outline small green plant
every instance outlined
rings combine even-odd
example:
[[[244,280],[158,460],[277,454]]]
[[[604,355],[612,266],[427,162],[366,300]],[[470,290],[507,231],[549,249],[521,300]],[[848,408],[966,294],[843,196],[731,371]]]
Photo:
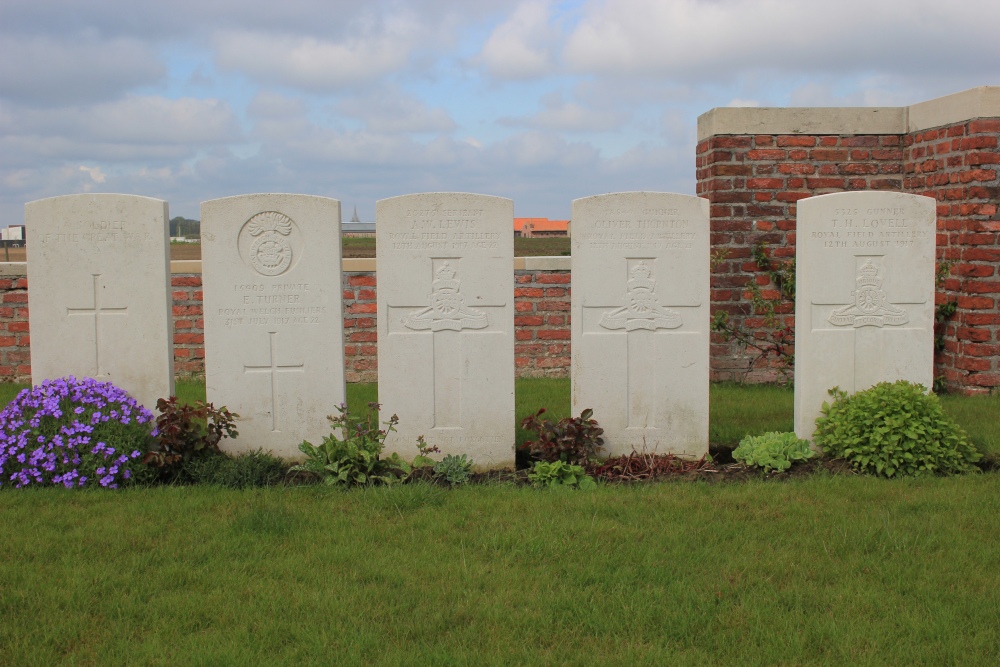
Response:
[[[417,437],[417,446],[419,453],[414,459],[411,465],[414,470],[421,468],[433,468],[438,462],[429,456],[433,453],[440,453],[440,449],[436,446],[427,444],[423,435]]]
[[[159,413],[154,431],[155,445],[143,458],[143,463],[161,470],[161,474],[175,474],[191,459],[219,453],[218,443],[225,437],[235,438],[239,435],[234,422],[239,416],[225,407],[215,408],[213,404],[196,401],[191,404],[180,404],[176,396],[172,396],[167,399],[158,399],[156,407]]]
[[[602,436],[604,431],[592,417],[593,409],[584,409],[579,417],[566,417],[557,423],[539,418],[547,411],[542,407],[538,412],[523,419],[521,423],[521,429],[536,431],[537,440],[528,440],[520,447],[529,451],[531,455],[548,462],[561,461],[565,463],[583,464],[596,455],[599,449],[604,443]]]
[[[452,486],[464,484],[470,480],[474,463],[464,454],[459,456],[455,455],[447,455],[433,467],[435,478],[443,480]]]
[[[934,315],[935,323],[934,350],[935,354],[941,353],[945,347],[945,335],[947,324],[957,311],[958,300],[946,300],[936,305]],[[955,264],[954,260],[938,262],[935,273],[935,288],[939,291],[943,291],[945,283]],[[944,376],[938,375],[933,379],[933,388],[936,393],[944,393],[946,389],[946,382]]]
[[[766,472],[788,470],[794,462],[805,461],[812,457],[814,453],[808,441],[800,439],[793,433],[768,432],[758,436],[748,436],[742,439],[738,446],[733,452],[733,458],[750,466],[762,468]]]
[[[537,461],[528,475],[528,479],[535,487],[558,487],[562,486],[575,487],[586,490],[596,488],[597,484],[593,478],[587,475],[583,467],[557,460],[552,462]]]
[[[359,485],[392,484],[403,480],[411,474],[413,468],[396,453],[387,458],[381,458],[385,439],[399,421],[395,414],[384,424],[387,428],[379,428],[380,403],[368,403],[368,409],[363,417],[355,417],[348,412],[346,404],[338,406],[339,417],[331,415],[327,417],[335,429],[340,429],[340,439],[334,434],[325,437],[318,447],[305,440],[298,448],[307,456],[306,461],[291,468],[290,472],[307,472],[317,476],[326,484],[350,486]]]
[[[831,388],[832,404],[824,402],[814,438],[815,444],[822,448],[827,455],[848,460],[860,471],[888,477],[934,473],[952,474],[976,471],[975,463],[982,457],[968,439],[964,431],[942,409],[937,396],[925,393],[924,386],[901,380],[893,383],[884,382],[850,396],[838,387]]]

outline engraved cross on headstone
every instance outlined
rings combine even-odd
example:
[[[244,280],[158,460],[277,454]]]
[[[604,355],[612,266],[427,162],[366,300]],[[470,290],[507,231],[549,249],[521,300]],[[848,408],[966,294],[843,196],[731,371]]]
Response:
[[[499,320],[507,303],[476,303],[474,307],[466,304],[466,298],[472,295],[461,294],[461,281],[458,277],[459,258],[431,258],[432,288],[425,305],[388,305],[389,333],[419,336],[432,335],[432,365],[434,376],[433,429],[460,429],[462,422],[463,341],[467,336],[496,334]]]
[[[67,316],[77,315],[92,316],[94,320],[95,369],[93,377],[98,378],[107,377],[102,367],[101,344],[101,326],[102,316],[111,315],[127,316],[128,306],[116,307],[102,306],[101,299],[102,286],[100,274],[93,274],[93,307],[87,308],[67,308]]]
[[[874,385],[885,375],[882,368],[883,350],[897,332],[926,329],[931,323],[919,321],[921,309],[908,309],[904,306],[926,304],[926,299],[911,301],[891,300],[883,288],[886,276],[883,256],[855,256],[854,288],[850,293],[852,300],[841,299],[834,302],[811,300],[812,331],[834,337],[853,336],[853,387],[841,387],[851,393]]]
[[[265,365],[244,365],[244,373],[268,373],[270,377],[272,432],[278,432],[278,400],[277,375],[281,372],[304,372],[304,363],[292,364],[277,364],[277,332],[271,331],[269,335],[269,363]]]
[[[616,339],[624,337],[626,363],[627,403],[627,428],[656,429],[655,414],[660,400],[656,361],[661,354],[660,345],[663,336],[689,335],[698,333],[699,323],[693,320],[693,313],[702,303],[696,299],[680,299],[675,303],[663,304],[656,292],[656,281],[653,277],[656,259],[651,258],[625,258],[626,289],[621,299],[610,303],[584,298],[582,309],[582,333],[586,336],[610,336]]]

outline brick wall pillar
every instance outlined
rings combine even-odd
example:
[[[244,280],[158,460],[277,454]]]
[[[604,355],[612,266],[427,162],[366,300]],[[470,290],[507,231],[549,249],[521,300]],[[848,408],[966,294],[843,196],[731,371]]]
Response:
[[[972,394],[1000,388],[1000,258],[997,166],[1000,162],[997,141],[1000,130],[1000,88],[980,88],[908,107],[804,109],[715,109],[700,117],[696,159],[697,193],[709,199],[714,263],[712,278],[712,311],[726,310],[733,322],[759,338],[767,335],[767,328],[750,300],[749,285],[756,284],[767,298],[777,294],[775,286],[751,257],[757,243],[767,243],[770,256],[783,261],[794,257],[796,202],[804,197],[853,190],[892,190],[932,196],[938,200],[938,260],[954,263],[951,275],[937,294],[937,303],[956,302],[957,311],[951,320],[939,326],[943,348],[936,358],[936,373],[950,389]],[[767,382],[782,378],[774,358],[763,358],[718,335],[712,336],[712,379]],[[780,310],[782,325],[795,326],[790,303]]]

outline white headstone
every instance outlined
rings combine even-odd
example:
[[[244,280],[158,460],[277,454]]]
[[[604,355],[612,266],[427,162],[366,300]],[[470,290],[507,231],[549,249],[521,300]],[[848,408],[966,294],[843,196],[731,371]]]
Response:
[[[289,459],[302,458],[297,446],[305,439],[317,446],[333,430],[327,419],[345,399],[341,266],[340,202],[329,198],[289,194],[252,194],[203,202],[201,223],[205,329],[206,388],[208,400],[239,414],[239,438],[225,442],[231,452],[262,448]]]
[[[513,205],[509,199],[465,193],[428,193],[396,197],[377,202],[376,216],[378,289],[379,395],[385,415],[398,414],[398,431],[387,440],[387,448],[410,460],[417,453],[416,440],[421,435],[444,454],[467,454],[479,468],[509,467],[514,463]]]
[[[168,398],[174,391],[173,362],[173,328],[170,277],[167,202],[140,196],[112,194],[77,194],[45,199],[25,204],[28,254],[29,310],[32,383],[70,375],[113,382],[152,411],[158,398]]]
[[[632,452],[669,453],[696,459],[708,453],[709,417],[709,336],[710,312],[708,200],[691,196],[653,192],[623,192],[574,200],[572,208],[572,399],[574,416],[587,408],[594,409],[594,417],[603,428],[607,455],[620,455]]]
[[[812,197],[798,201],[796,244],[795,386],[795,430],[798,437],[811,440],[823,401],[829,400],[828,390],[836,386],[852,394],[883,381],[908,380],[931,388],[933,377],[934,282],[936,237],[935,199],[902,193],[870,192],[849,192]]]

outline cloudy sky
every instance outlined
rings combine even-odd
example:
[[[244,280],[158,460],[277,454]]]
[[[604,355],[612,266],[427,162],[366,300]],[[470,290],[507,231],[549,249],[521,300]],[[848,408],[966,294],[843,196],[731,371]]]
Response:
[[[455,190],[511,197],[518,216],[569,217],[571,199],[611,191],[648,189],[694,194],[694,136],[698,115],[716,106],[905,105],[981,85],[1000,84],[1000,3],[995,0],[658,0],[393,0],[91,0],[0,0],[0,226],[23,223],[23,203],[44,197],[83,192],[125,192],[167,199],[171,214],[197,218],[201,200],[252,192],[298,192],[338,198],[348,219],[355,205],[362,220],[373,220],[376,199],[415,192]]]

